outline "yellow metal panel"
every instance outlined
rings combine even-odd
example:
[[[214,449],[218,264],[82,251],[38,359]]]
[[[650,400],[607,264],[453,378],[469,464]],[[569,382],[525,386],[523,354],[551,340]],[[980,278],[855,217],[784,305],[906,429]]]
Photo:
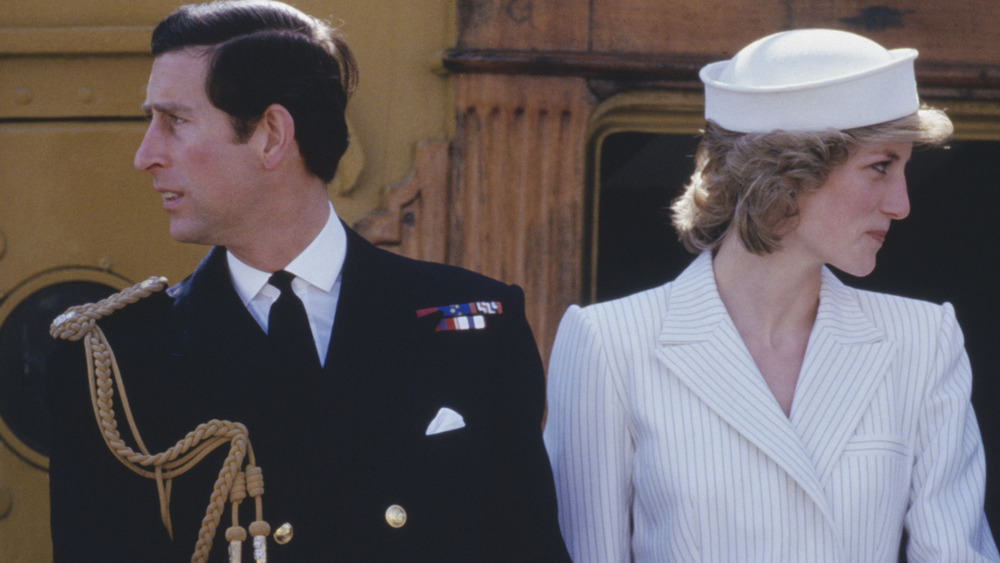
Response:
[[[118,53],[145,54],[149,51],[149,40],[152,30],[151,26],[103,26],[99,27],[0,28],[0,53],[8,55],[31,55],[50,54],[63,55],[77,53],[93,54],[97,53],[112,54]]]
[[[93,267],[114,271],[129,280],[138,281],[154,274],[166,275],[175,281],[191,270],[206,248],[176,243],[168,235],[166,218],[160,207],[160,196],[152,190],[150,178],[133,168],[131,156],[141,140],[145,122],[60,122],[17,123],[0,126],[0,187],[3,193],[3,203],[0,207],[0,227],[6,242],[6,251],[0,262],[0,293],[40,271],[67,266]]]
[[[140,106],[145,93],[146,78],[151,64],[149,58],[144,56],[107,57],[87,56],[68,58],[33,57],[0,58],[0,118],[61,118],[142,116]],[[127,157],[127,152],[119,155]]]
[[[135,25],[153,25],[174,8],[186,2],[181,1],[153,0],[139,2],[134,0],[103,0],[84,2],[77,0],[47,0],[43,2],[22,2],[8,1],[0,2],[0,27],[18,28],[39,27],[84,26],[89,27]]]

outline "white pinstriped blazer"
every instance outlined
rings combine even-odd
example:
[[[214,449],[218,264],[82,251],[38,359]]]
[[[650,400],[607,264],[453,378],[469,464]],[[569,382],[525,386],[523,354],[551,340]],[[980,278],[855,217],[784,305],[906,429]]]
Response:
[[[981,439],[970,403],[971,371],[952,307],[848,288],[824,268],[818,314],[808,345],[789,416],[785,416],[765,383],[719,298],[708,253],[697,258],[674,282],[615,301],[568,310],[560,326],[549,366],[549,410],[545,439],[555,474],[562,532],[575,562],[679,561],[758,562],[895,562],[903,528],[909,530],[908,561],[1000,561],[983,509],[985,465]]]

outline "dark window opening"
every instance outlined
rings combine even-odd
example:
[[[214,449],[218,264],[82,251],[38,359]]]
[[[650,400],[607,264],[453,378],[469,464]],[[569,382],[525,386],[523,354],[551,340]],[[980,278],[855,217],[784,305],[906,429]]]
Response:
[[[17,439],[37,453],[48,457],[50,433],[50,413],[46,398],[46,362],[57,343],[49,334],[49,327],[53,319],[71,306],[100,300],[114,292],[113,288],[100,283],[81,281],[74,281],[54,284],[33,293],[16,306],[0,327],[0,417]]]

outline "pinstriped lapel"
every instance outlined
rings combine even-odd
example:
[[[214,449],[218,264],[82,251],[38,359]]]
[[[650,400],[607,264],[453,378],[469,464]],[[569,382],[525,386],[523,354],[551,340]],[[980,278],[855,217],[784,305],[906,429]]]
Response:
[[[669,307],[659,335],[658,357],[667,367],[726,422],[784,469],[812,499],[833,526],[832,512],[822,488],[816,467],[802,441],[772,395],[738,333],[718,295],[709,253],[703,253],[672,285]]]
[[[893,345],[863,312],[853,291],[841,283],[830,271],[824,268],[819,309],[811,335],[792,406],[791,419],[824,482],[870,404],[875,391],[889,370]]]

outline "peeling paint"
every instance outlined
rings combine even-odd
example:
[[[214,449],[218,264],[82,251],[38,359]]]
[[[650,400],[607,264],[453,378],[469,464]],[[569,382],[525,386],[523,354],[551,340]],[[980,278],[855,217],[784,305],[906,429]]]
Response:
[[[494,11],[493,0],[464,0],[459,3],[458,9],[459,23],[461,27],[469,29],[481,27],[489,23],[492,18],[490,14]]]
[[[505,13],[517,24],[522,25],[531,20],[533,9],[533,3],[529,0],[509,0],[504,9]]]

